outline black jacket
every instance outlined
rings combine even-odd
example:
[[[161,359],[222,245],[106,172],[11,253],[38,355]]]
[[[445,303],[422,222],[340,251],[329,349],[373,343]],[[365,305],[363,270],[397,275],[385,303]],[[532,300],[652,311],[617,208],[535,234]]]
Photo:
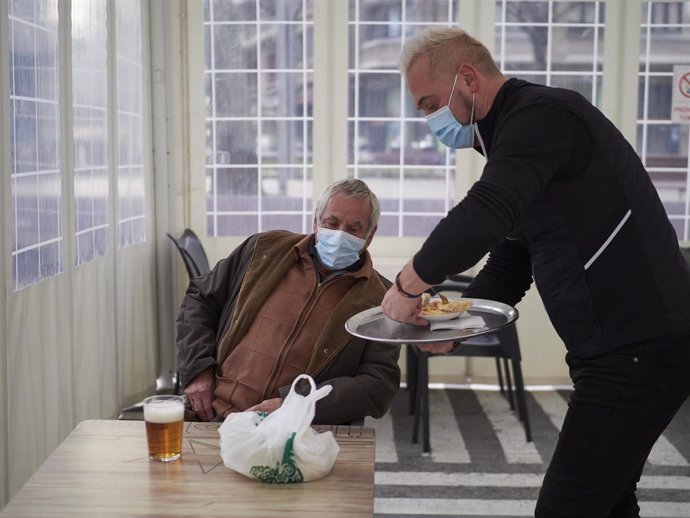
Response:
[[[439,283],[449,274],[466,270],[490,252],[488,261],[464,296],[499,300],[513,305],[520,301],[534,278],[551,321],[568,349],[579,357],[588,358],[636,342],[659,340],[686,335],[690,332],[690,272],[680,252],[677,238],[655,189],[635,151],[605,116],[578,93],[510,79],[501,88],[487,116],[477,123],[488,157],[482,176],[458,205],[438,224],[414,259],[415,270],[427,283]]]

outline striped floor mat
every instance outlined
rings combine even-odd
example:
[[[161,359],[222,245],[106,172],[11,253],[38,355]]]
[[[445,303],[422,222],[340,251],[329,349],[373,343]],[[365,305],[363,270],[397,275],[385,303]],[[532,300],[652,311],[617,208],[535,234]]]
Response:
[[[367,420],[366,425],[376,428],[375,518],[387,518],[416,516],[457,517],[519,517],[532,516],[543,474],[552,454],[567,407],[568,391],[530,391],[526,396],[532,428],[533,443],[526,443],[523,427],[509,407],[505,398],[497,391],[461,389],[430,390],[431,432],[431,454],[424,455],[420,444],[411,444],[412,418],[408,413],[407,391],[403,389],[397,395],[390,412],[380,420]],[[673,518],[690,518],[690,402],[688,400],[651,451],[638,491],[642,517]]]

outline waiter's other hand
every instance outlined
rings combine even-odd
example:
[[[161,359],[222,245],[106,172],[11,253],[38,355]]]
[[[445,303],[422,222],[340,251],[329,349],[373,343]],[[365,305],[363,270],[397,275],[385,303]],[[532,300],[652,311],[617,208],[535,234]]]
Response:
[[[385,315],[394,320],[421,326],[427,326],[429,321],[419,316],[422,308],[421,303],[421,297],[413,298],[406,297],[400,293],[394,285],[387,291],[382,302],[382,309]]]
[[[417,344],[417,347],[421,350],[428,353],[439,354],[445,354],[451,352],[453,352],[459,348],[461,344],[460,342],[446,341],[448,342],[444,342],[421,344]]]

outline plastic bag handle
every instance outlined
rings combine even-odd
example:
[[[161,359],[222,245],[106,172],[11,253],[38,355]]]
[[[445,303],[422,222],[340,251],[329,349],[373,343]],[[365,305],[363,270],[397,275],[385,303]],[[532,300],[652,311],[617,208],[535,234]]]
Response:
[[[316,386],[314,381],[312,377],[306,374],[302,374],[302,375],[297,376],[293,382],[290,389],[290,392],[295,392],[295,387],[298,381],[302,379],[306,379],[309,381],[311,389],[309,395],[313,394],[316,390]]]
[[[311,400],[317,401],[327,396],[333,389],[332,385],[325,385],[318,389],[317,390],[316,385],[312,377],[307,374],[303,374],[296,377],[291,386],[290,390],[290,394],[296,393],[295,391],[295,387],[298,381],[302,379],[307,379],[310,384],[310,393],[305,397]]]

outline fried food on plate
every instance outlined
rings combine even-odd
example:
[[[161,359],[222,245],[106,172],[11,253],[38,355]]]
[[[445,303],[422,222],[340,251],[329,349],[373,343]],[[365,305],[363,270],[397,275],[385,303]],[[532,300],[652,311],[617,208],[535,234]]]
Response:
[[[466,300],[450,300],[446,303],[444,303],[440,300],[430,300],[430,295],[425,293],[422,297],[422,303],[423,305],[421,313],[423,315],[442,315],[450,313],[461,313],[471,308],[473,302]]]

